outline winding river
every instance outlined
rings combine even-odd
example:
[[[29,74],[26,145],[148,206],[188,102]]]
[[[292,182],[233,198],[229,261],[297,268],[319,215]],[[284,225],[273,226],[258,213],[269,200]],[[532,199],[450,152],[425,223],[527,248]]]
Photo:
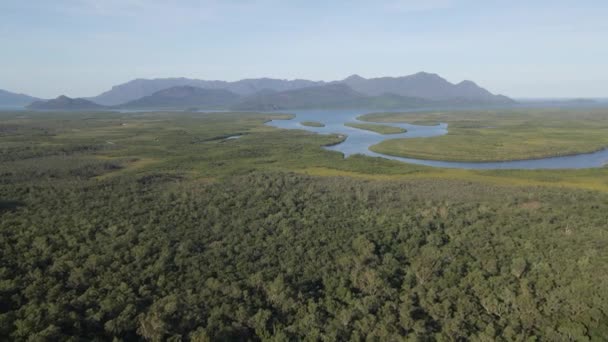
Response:
[[[356,118],[370,111],[342,110],[303,110],[301,111],[288,111],[296,116],[288,120],[272,120],[266,124],[274,127],[286,129],[300,129],[323,134],[339,134],[347,136],[344,141],[336,145],[324,147],[329,150],[341,152],[346,157],[356,153],[376,157],[380,157],[407,163],[436,167],[470,169],[576,169],[601,167],[608,164],[608,148],[597,152],[566,156],[537,159],[494,162],[459,162],[432,160],[426,160],[393,156],[377,153],[369,150],[369,147],[387,139],[433,137],[447,134],[448,128],[446,123],[435,126],[421,126],[402,123],[380,123],[386,125],[408,129],[406,133],[385,135],[365,130],[344,126],[348,122],[361,122]],[[323,123],[325,127],[313,127],[301,125],[303,121],[315,121]]]

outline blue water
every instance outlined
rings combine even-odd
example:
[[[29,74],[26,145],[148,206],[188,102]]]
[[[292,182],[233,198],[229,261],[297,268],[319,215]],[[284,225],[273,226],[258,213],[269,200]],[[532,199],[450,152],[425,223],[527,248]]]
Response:
[[[426,160],[391,156],[370,151],[369,147],[387,139],[417,138],[433,137],[448,134],[448,125],[444,123],[434,126],[421,126],[402,123],[381,123],[383,124],[407,129],[407,133],[385,135],[365,130],[344,126],[348,122],[360,122],[357,117],[369,112],[361,110],[303,110],[301,111],[288,111],[296,117],[289,120],[272,120],[266,124],[274,127],[288,129],[300,129],[323,134],[337,134],[347,136],[345,140],[339,144],[325,147],[325,149],[343,153],[345,157],[355,154],[361,154],[374,157],[379,157],[413,164],[417,164],[435,167],[469,169],[570,169],[593,168],[601,167],[608,163],[608,149],[590,153],[568,156],[526,160],[495,162],[457,162],[434,160]],[[304,121],[315,121],[323,123],[326,127],[312,127],[300,125]]]

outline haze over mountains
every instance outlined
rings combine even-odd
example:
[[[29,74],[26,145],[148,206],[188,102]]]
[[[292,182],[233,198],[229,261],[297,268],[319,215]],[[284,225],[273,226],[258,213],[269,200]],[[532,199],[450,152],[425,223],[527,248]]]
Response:
[[[81,98],[73,99],[63,95],[53,99],[45,101],[44,100],[36,101],[32,103],[27,106],[28,109],[39,110],[101,110],[106,109],[106,107],[95,103],[91,101]]]
[[[410,76],[398,77],[386,77],[366,79],[357,75],[353,75],[345,79],[341,82],[349,86],[354,90],[367,95],[376,95],[390,94],[436,101],[444,101],[457,100],[472,101],[484,103],[507,103],[511,101],[507,97],[499,95],[494,95],[471,81],[466,80],[454,85],[436,74],[421,72]]]
[[[259,101],[249,98],[259,96],[269,105],[268,101],[273,97],[268,94],[272,92],[281,93],[306,88],[319,87],[335,84],[344,84],[360,94],[356,97],[367,96],[377,96],[389,94],[434,101],[454,101],[459,103],[466,102],[478,104],[500,104],[513,102],[509,98],[498,95],[494,95],[470,81],[464,81],[458,84],[453,84],[435,74],[421,72],[416,74],[402,77],[387,77],[366,79],[357,75],[351,76],[343,80],[329,82],[304,80],[300,79],[292,80],[285,80],[265,78],[255,79],[246,79],[233,82],[219,81],[210,81],[182,78],[150,79],[138,79],[114,87],[110,90],[90,99],[98,104],[114,106],[138,99],[175,86],[190,86],[208,89],[224,89],[247,99],[243,102],[254,104]],[[329,92],[336,91],[335,87],[319,88],[325,89]],[[301,95],[313,100],[306,91]],[[297,93],[286,93],[290,97],[297,96]],[[236,106],[245,109],[244,103]],[[279,103],[276,107],[283,107]]]
[[[250,95],[263,90],[283,91],[319,85],[325,83],[305,80],[285,80],[265,78],[255,79],[246,79],[234,82],[220,81],[212,81],[183,78],[164,78],[162,79],[136,79],[123,84],[112,87],[110,90],[89,99],[99,104],[110,106],[120,105],[155,93],[155,92],[177,86],[189,86],[207,89],[224,89],[239,95],[244,96]]]
[[[161,90],[150,95],[125,103],[119,107],[124,108],[181,108],[205,106],[206,109],[228,108],[233,104],[240,99],[240,96],[230,91],[223,89],[213,89],[203,88],[187,85],[182,86],[177,86]]]
[[[3,90],[0,89],[0,106],[25,106],[35,101],[37,101],[41,99],[39,99],[28,95],[15,93]]]
[[[495,95],[471,81],[463,81],[454,85],[436,74],[421,72],[410,76],[372,78],[368,79],[355,75],[336,81],[285,80],[268,78],[248,79],[233,82],[200,80],[184,78],[138,79],[113,87],[109,90],[95,97],[74,100],[64,96],[48,102],[37,102],[28,108],[33,109],[48,110],[77,109],[186,109],[190,108],[209,109],[254,110],[308,109],[317,108],[355,108],[388,109],[410,108],[430,106],[473,105],[498,105],[516,103],[511,99],[502,95]]]

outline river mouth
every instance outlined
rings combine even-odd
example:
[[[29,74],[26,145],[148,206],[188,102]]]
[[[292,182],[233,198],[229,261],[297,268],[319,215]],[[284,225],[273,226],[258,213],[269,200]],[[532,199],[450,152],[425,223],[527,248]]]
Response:
[[[389,139],[400,139],[434,137],[447,134],[449,126],[445,123],[433,126],[412,125],[405,123],[380,123],[383,125],[404,128],[408,132],[396,134],[382,134],[357,128],[345,126],[344,124],[349,122],[356,123],[370,123],[358,120],[357,117],[370,112],[363,110],[298,110],[287,112],[295,115],[293,119],[268,121],[266,124],[277,128],[305,130],[321,134],[337,134],[347,136],[343,142],[330,146],[326,146],[325,149],[340,152],[346,157],[355,154],[359,154],[399,161],[406,163],[436,167],[446,168],[490,170],[495,169],[573,169],[598,168],[608,164],[608,148],[594,152],[574,155],[534,159],[491,162],[462,162],[418,159],[394,156],[370,151],[369,147]],[[325,127],[315,127],[300,125],[305,121],[313,121],[323,123]]]

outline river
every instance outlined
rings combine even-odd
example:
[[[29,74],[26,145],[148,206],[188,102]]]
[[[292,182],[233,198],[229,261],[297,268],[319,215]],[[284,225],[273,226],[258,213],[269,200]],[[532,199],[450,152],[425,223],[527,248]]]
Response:
[[[292,119],[286,120],[271,120],[267,124],[274,127],[286,129],[298,129],[310,131],[322,134],[338,134],[347,136],[345,140],[339,144],[325,147],[324,149],[341,152],[346,157],[355,154],[361,154],[374,157],[380,157],[407,163],[446,168],[473,169],[576,169],[601,167],[608,163],[608,149],[601,150],[596,152],[575,155],[525,160],[490,162],[462,162],[416,159],[393,156],[370,151],[369,147],[387,139],[416,138],[434,137],[447,134],[448,126],[445,122],[435,126],[422,126],[403,123],[380,123],[384,125],[399,127],[407,129],[406,133],[384,135],[370,131],[344,126],[348,122],[360,122],[356,117],[370,112],[359,110],[300,110],[287,112],[296,116]],[[325,127],[313,127],[300,125],[304,121],[315,121],[323,123]]]

